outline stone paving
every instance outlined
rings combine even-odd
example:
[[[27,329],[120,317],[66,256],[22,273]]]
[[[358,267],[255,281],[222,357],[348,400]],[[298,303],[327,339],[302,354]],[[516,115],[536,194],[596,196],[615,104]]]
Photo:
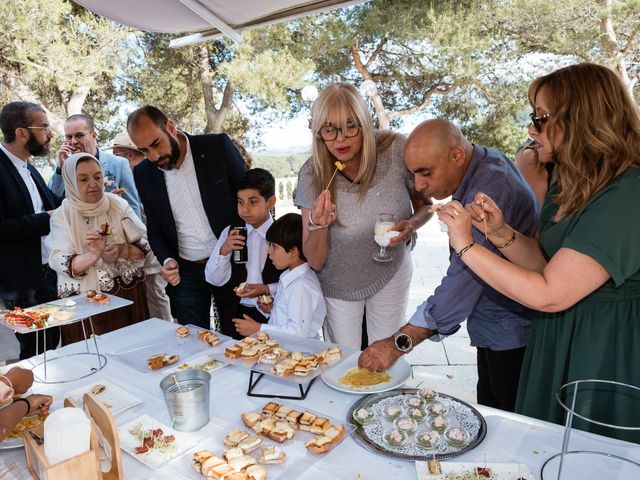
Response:
[[[475,348],[470,346],[465,322],[455,335],[440,342],[426,341],[419,345],[407,356],[413,370],[414,383],[423,382],[423,384],[466,401],[475,403],[477,376]],[[448,236],[440,230],[438,220],[434,218],[418,231],[418,241],[413,253],[414,269],[406,318],[410,318],[418,306],[430,296],[441,282],[449,263]]]

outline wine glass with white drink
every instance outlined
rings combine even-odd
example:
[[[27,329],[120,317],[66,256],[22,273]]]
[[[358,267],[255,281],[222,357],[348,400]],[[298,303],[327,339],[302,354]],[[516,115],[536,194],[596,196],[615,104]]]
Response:
[[[380,251],[373,256],[374,260],[381,262],[388,262],[392,261],[393,257],[387,253],[386,248],[389,244],[392,238],[398,235],[401,232],[390,230],[396,224],[396,217],[394,214],[386,213],[379,213],[374,228],[374,240],[380,247]]]

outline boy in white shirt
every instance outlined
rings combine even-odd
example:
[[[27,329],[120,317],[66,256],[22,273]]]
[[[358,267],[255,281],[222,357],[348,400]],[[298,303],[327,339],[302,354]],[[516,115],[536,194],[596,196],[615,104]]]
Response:
[[[247,238],[239,233],[236,228],[228,226],[222,232],[205,267],[205,279],[214,286],[228,286],[228,300],[218,307],[222,334],[240,338],[231,319],[247,314],[261,323],[267,322],[269,308],[264,306],[264,314],[258,308],[260,298],[267,304],[272,300],[271,295],[275,294],[277,283],[281,273],[267,257],[268,244],[266,238],[266,234],[273,221],[270,213],[276,202],[274,177],[266,170],[255,168],[247,171],[238,188],[237,197],[238,214],[245,223]],[[247,263],[237,263],[232,259],[234,251],[242,249],[247,244]]]
[[[269,332],[274,331],[318,339],[326,313],[326,307],[320,284],[315,273],[308,264],[302,252],[302,220],[299,214],[289,213],[276,220],[267,232],[266,238],[269,243],[269,256],[276,268],[287,269],[280,277],[271,315],[267,324],[258,323],[248,315],[232,319],[238,332],[246,337],[260,330]]]

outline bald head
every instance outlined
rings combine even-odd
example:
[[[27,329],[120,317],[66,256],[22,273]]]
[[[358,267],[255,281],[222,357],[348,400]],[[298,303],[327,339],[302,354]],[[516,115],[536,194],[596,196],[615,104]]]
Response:
[[[405,151],[412,149],[431,150],[441,152],[445,152],[455,146],[460,146],[464,148],[468,142],[458,127],[449,121],[444,119],[431,119],[421,123],[411,132],[405,145]]]
[[[404,157],[406,166],[415,176],[416,189],[427,196],[439,199],[445,198],[453,194],[459,185],[465,173],[473,152],[473,146],[464,136],[459,128],[447,120],[441,119],[432,119],[421,123],[410,134],[404,149]]]

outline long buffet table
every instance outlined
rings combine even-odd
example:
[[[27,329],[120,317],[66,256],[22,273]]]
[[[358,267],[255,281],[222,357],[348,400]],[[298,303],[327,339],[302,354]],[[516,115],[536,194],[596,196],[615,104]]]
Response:
[[[487,435],[483,442],[473,450],[453,461],[485,463],[504,462],[526,464],[535,477],[539,480],[542,466],[547,459],[560,451],[564,430],[561,426],[481,406],[476,406],[487,422]],[[169,425],[171,420],[158,384],[164,375],[162,371],[145,373],[135,370],[109,357],[106,367],[90,377],[78,381],[54,385],[34,383],[33,392],[54,395],[54,408],[60,407],[66,393],[90,382],[107,379],[129,386],[131,392],[145,402],[116,416],[117,424],[124,424],[145,413]],[[347,438],[298,477],[306,479],[417,479],[415,463],[387,458],[367,451],[351,438]],[[246,396],[250,371],[231,366],[212,372],[210,412],[213,417],[239,418],[241,413],[260,409],[268,400]],[[300,410],[313,410],[344,420],[349,409],[360,396],[334,391],[317,378],[305,400],[286,400],[287,404]],[[99,340],[101,353],[107,352],[136,344],[148,338],[176,328],[173,324],[157,319],[150,320],[101,336]],[[594,450],[613,454],[640,462],[640,446],[574,430],[571,436],[570,450]],[[123,464],[126,479],[180,479],[180,469],[175,468],[175,462],[161,470],[153,471],[123,452]],[[592,463],[586,470],[594,474],[593,478],[640,478],[636,471],[630,470],[615,474],[606,473],[601,458],[585,457],[579,460],[582,468]],[[266,393],[297,394],[296,388],[289,383],[272,379],[261,382],[261,390]],[[24,449],[0,450],[0,462],[6,466],[15,462],[26,466]],[[86,368],[87,359],[82,356],[66,356],[56,368]],[[79,343],[65,347],[49,354],[50,358],[61,355],[85,351],[84,343]],[[3,478],[31,478],[26,467],[14,471]],[[41,359],[34,358],[20,363],[27,368],[34,366]],[[588,478],[583,475],[578,476],[568,471],[564,478]],[[216,429],[215,423],[205,428]],[[429,385],[437,390],[439,385]],[[552,478],[545,471],[545,478]]]

